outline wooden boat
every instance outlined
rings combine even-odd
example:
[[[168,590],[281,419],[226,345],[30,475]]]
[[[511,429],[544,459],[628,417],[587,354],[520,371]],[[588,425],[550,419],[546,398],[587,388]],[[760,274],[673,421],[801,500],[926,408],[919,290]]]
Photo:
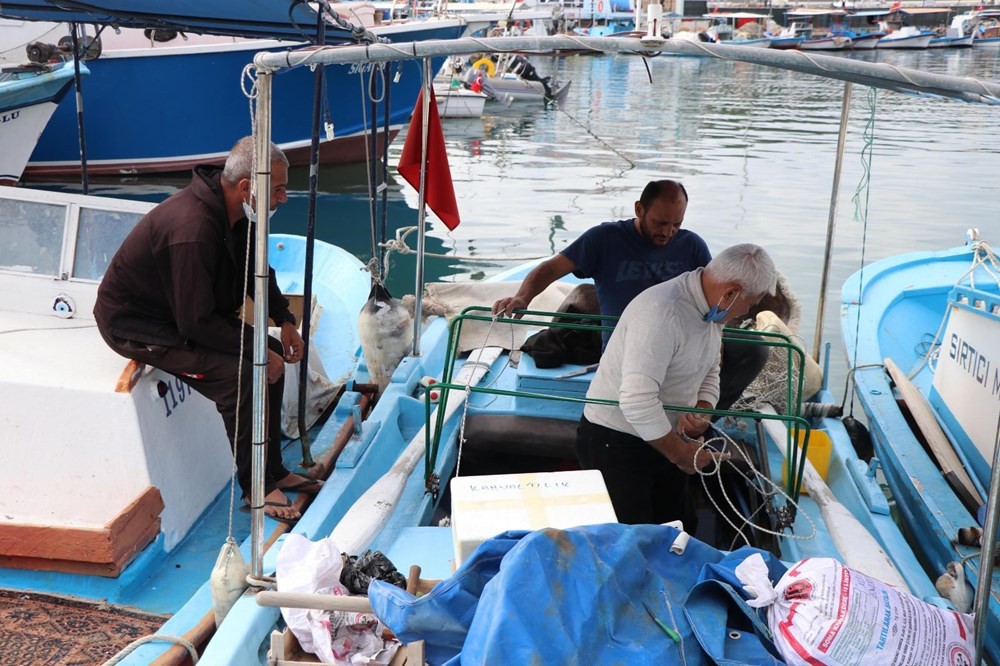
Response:
[[[922,536],[913,543],[932,572],[944,573],[949,562],[960,562],[969,581],[979,581],[982,572],[976,546],[962,545],[959,530],[981,526],[977,514],[994,488],[990,483],[1000,409],[998,405],[995,361],[1000,325],[996,315],[1000,287],[990,266],[995,259],[992,247],[972,231],[967,245],[942,251],[905,254],[878,262],[853,275],[843,286],[842,330],[859,400],[867,414],[876,454],[908,531]],[[993,629],[986,632],[987,652],[995,654],[999,647],[1000,579],[989,566],[988,603],[983,608]]]

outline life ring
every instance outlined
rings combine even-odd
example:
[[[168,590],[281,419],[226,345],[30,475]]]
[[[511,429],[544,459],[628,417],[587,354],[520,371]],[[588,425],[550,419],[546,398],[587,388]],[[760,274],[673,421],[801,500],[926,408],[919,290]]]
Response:
[[[603,0],[598,0],[597,5],[597,10],[599,13],[603,13],[604,4],[603,6]]]
[[[492,60],[487,57],[483,57],[472,64],[473,69],[485,69],[487,76],[492,77],[495,75],[496,67]]]

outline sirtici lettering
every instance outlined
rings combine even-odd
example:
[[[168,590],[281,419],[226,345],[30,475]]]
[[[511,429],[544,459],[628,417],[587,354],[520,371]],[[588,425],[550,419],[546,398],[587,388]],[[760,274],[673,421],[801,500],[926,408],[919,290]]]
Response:
[[[988,357],[984,355],[982,351],[977,349],[953,332],[949,346],[949,357],[953,360],[978,383],[986,388],[990,388],[989,382],[991,367],[991,363]],[[994,370],[993,389],[996,393],[998,382],[997,374]]]

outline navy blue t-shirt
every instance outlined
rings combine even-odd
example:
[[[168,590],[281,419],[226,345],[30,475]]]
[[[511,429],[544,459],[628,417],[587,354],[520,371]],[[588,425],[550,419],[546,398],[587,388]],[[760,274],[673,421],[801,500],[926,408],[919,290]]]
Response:
[[[575,276],[594,280],[602,314],[620,316],[632,299],[647,288],[708,264],[712,257],[705,241],[693,231],[680,229],[666,246],[657,246],[645,240],[635,228],[634,219],[603,223],[589,229],[560,253],[576,264]],[[604,333],[605,346],[611,333]]]

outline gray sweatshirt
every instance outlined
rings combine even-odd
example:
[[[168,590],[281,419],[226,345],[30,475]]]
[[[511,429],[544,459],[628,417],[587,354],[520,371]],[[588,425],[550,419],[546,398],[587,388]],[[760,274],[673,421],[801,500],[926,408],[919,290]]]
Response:
[[[618,399],[619,407],[589,404],[584,409],[585,418],[594,423],[650,441],[666,435],[676,426],[679,413],[663,411],[663,404],[695,406],[698,400],[704,400],[715,406],[719,396],[719,368],[723,325],[705,321],[703,316],[710,310],[700,282],[703,269],[699,268],[643,291],[627,306],[613,332],[600,362],[599,368],[587,394],[588,398]]]

